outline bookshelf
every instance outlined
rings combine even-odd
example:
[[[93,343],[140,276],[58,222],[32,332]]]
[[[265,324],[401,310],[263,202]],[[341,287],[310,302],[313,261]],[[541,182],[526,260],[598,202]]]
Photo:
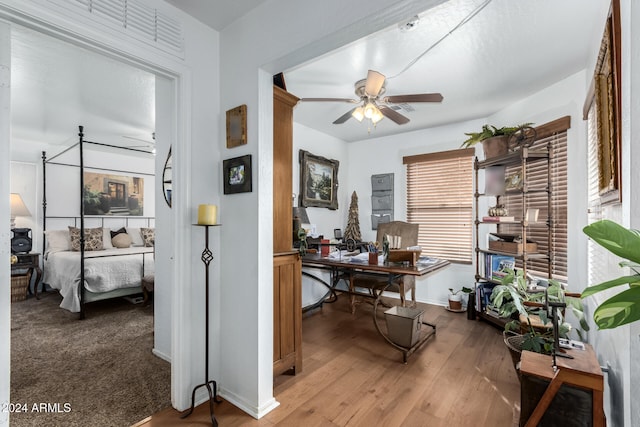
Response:
[[[487,308],[488,294],[493,285],[500,283],[500,271],[505,267],[522,269],[525,274],[535,260],[538,271],[541,265],[546,267],[547,277],[552,278],[552,252],[551,237],[552,215],[551,196],[552,192],[550,163],[551,155],[548,145],[545,149],[538,148],[534,150],[527,147],[519,147],[505,155],[493,157],[485,160],[475,159],[474,165],[475,177],[474,185],[475,235],[475,247],[476,317],[497,325],[504,326],[510,319],[499,318]],[[486,208],[493,199],[498,207],[507,201],[516,208],[509,207],[508,217],[496,219],[494,215],[489,215]],[[530,231],[535,228],[537,236],[546,236],[547,240],[544,250],[539,250],[537,243],[529,240]],[[539,183],[535,186],[531,185],[528,176],[546,177],[546,185],[540,187]],[[500,189],[492,185],[489,192],[489,180],[505,183]],[[497,172],[502,172],[502,178],[490,177]],[[484,176],[480,176],[480,171],[484,171]]]

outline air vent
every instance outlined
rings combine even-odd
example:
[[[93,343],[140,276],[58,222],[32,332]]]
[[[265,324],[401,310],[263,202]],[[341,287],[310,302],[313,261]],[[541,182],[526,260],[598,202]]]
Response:
[[[416,111],[414,107],[407,103],[399,103],[401,104],[397,104],[389,105],[389,109],[390,108],[397,111],[411,112]]]
[[[125,33],[138,39],[150,42],[163,50],[182,55],[184,51],[182,29],[181,23],[160,12],[156,9],[148,6],[139,1],[133,0],[49,0],[58,3],[74,5],[87,12],[105,24],[115,25],[119,28],[124,29]]]

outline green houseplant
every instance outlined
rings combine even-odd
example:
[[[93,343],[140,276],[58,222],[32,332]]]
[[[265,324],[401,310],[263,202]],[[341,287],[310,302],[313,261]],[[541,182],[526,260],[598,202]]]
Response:
[[[449,294],[448,301],[449,305],[449,309],[453,311],[462,311],[462,293],[468,294],[472,292],[472,289],[466,287],[462,287],[462,288],[458,290],[454,290],[453,288],[448,288],[450,293]]]
[[[598,292],[615,287],[628,284],[629,288],[617,294],[603,302],[595,309],[593,317],[599,329],[612,329],[625,324],[640,320],[640,231],[628,229],[610,220],[602,220],[585,227],[582,231],[594,241],[612,253],[626,260],[619,263],[622,268],[629,267],[631,274],[588,287],[582,293],[582,299]]]
[[[504,126],[500,128],[487,124],[483,125],[480,132],[470,132],[464,134],[468,137],[462,144],[462,148],[469,148],[474,146],[479,142],[483,142],[483,147],[486,158],[507,154],[508,148],[509,137],[519,130],[532,124],[533,123],[526,123],[516,126]]]
[[[520,350],[527,350],[542,353],[549,353],[553,348],[553,333],[551,327],[552,320],[545,306],[545,298],[550,302],[564,302],[569,310],[573,313],[579,322],[580,328],[575,329],[579,339],[583,339],[582,331],[588,331],[589,327],[585,319],[581,299],[566,292],[560,282],[550,279],[546,292],[531,292],[527,287],[527,282],[521,269],[515,273],[511,272],[494,289],[491,296],[492,302],[499,311],[501,317],[511,317],[517,313],[520,319],[505,324],[505,331],[522,331],[521,346]],[[558,310],[558,332],[560,337],[568,338],[573,329],[570,323],[566,322],[562,312]],[[532,317],[538,317],[544,328],[535,327],[532,322]]]

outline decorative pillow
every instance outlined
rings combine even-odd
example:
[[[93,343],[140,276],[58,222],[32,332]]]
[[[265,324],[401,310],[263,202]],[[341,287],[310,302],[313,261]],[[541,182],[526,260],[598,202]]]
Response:
[[[141,235],[140,228],[136,228],[128,227],[126,228],[127,234],[129,234],[132,240],[132,246],[144,246],[144,242]]]
[[[106,227],[103,227],[103,248],[106,249],[112,249],[113,247],[112,243],[111,242],[111,238],[110,229]]]
[[[98,228],[88,228],[84,230],[85,238],[85,251],[92,251],[103,250],[103,231],[102,226]],[[71,246],[71,251],[80,251],[80,229],[78,228],[69,226],[69,231]]]
[[[153,228],[141,228],[140,230],[142,238],[143,238],[145,248],[146,247],[153,247],[155,242],[155,229]]]
[[[114,231],[112,230],[110,230],[111,239],[112,239],[119,234],[123,233],[127,233],[127,231],[124,226],[119,229]]]
[[[45,234],[47,242],[47,249],[44,257],[48,256],[48,254],[63,251],[68,251],[71,249],[70,234],[68,230],[46,230]]]
[[[115,235],[112,239],[112,243],[114,247],[119,248],[127,248],[131,246],[132,241],[130,236],[125,232],[126,233],[119,233]]]

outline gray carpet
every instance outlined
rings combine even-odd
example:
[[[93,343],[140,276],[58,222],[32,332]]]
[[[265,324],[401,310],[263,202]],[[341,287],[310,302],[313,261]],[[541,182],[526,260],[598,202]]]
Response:
[[[122,298],[94,303],[87,306],[87,319],[78,321],[78,316],[58,307],[61,297],[55,292],[48,292],[39,301],[32,297],[24,301],[12,303],[11,346],[11,403],[26,405],[27,413],[11,413],[11,427],[32,426],[128,426],[170,405],[170,364],[153,355],[153,307],[132,304]]]

